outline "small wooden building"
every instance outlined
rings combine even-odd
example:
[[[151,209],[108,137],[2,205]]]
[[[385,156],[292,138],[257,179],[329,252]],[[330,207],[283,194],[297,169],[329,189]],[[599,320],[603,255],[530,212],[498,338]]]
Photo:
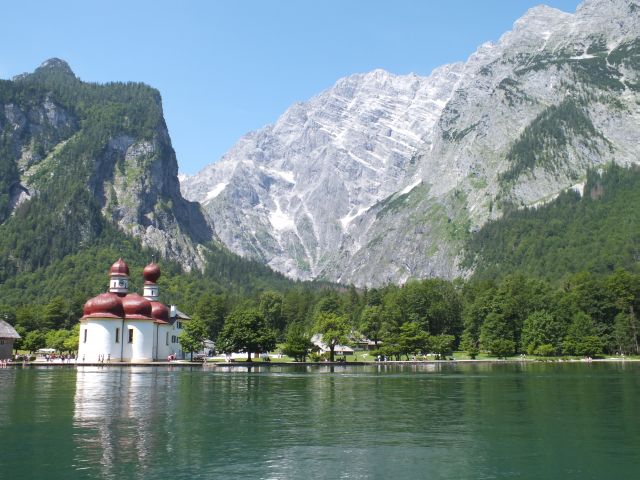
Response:
[[[21,338],[20,336],[12,326],[4,320],[0,320],[0,360],[11,359],[13,356],[13,349],[14,341]]]
[[[322,334],[314,334],[311,339],[311,342],[319,349],[320,353],[326,353],[330,352],[329,346],[322,341]],[[339,345],[339,344],[334,347],[334,355],[340,356],[353,355],[355,351],[351,347],[344,345]]]

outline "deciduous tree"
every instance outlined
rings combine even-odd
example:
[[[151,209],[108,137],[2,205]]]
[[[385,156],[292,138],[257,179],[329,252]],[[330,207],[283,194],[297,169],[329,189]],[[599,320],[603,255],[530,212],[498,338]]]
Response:
[[[315,315],[315,331],[322,335],[322,342],[327,345],[330,351],[330,361],[335,361],[335,349],[336,345],[347,342],[347,337],[350,331],[350,329],[347,321],[344,317],[332,312],[320,311]]]
[[[540,345],[552,345],[555,353],[560,350],[562,341],[566,333],[566,328],[556,319],[550,314],[546,312],[536,311],[529,315],[525,320],[522,333],[522,346],[529,354],[533,354]],[[549,348],[544,348],[545,356],[548,356]]]
[[[207,337],[207,328],[204,322],[198,319],[193,319],[184,323],[184,329],[178,337],[182,350],[190,353],[191,360],[193,360],[193,353],[204,349],[204,342]]]
[[[28,332],[22,344],[22,348],[26,350],[31,353],[36,351],[41,348],[45,348],[45,336],[43,332],[39,330],[35,330]]]
[[[285,325],[286,320],[283,311],[283,296],[275,291],[266,291],[260,295],[259,302],[259,308],[267,323],[267,324],[271,329],[280,334],[285,330],[286,324]]]
[[[439,335],[431,336],[429,340],[430,347],[431,351],[437,355],[439,359],[444,359],[448,355],[452,353],[455,340],[455,337],[452,335],[441,334]]]
[[[417,322],[407,322],[400,327],[398,338],[398,349],[400,354],[413,355],[427,353],[430,345],[430,337],[428,333],[423,330]]]
[[[293,357],[295,361],[304,362],[309,353],[313,350],[315,346],[311,341],[311,337],[300,324],[293,324],[288,327],[285,338],[285,342],[283,349],[284,354],[288,356]]]
[[[381,339],[382,335],[383,321],[383,310],[381,306],[366,306],[362,312],[360,322],[360,332],[369,339],[373,341],[376,349],[377,349],[378,343]]]
[[[252,362],[251,354],[254,353],[266,352],[275,348],[276,342],[276,336],[274,331],[268,327],[263,315],[257,308],[244,306],[239,306],[227,318],[224,326],[218,337],[218,342],[217,346],[221,351],[226,353],[237,352],[247,352],[247,362]]]

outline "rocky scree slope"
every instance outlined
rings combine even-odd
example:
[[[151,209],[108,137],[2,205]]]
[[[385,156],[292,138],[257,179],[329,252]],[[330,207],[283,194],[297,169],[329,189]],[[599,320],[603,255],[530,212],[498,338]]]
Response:
[[[80,81],[63,60],[50,59],[33,72],[0,82],[0,223],[6,237],[14,237],[11,245],[3,245],[18,271],[30,262],[32,268],[48,263],[53,257],[71,253],[101,234],[103,219],[169,258],[180,261],[187,268],[202,266],[205,244],[212,240],[213,233],[198,205],[185,200],[180,194],[175,156],[163,117],[159,92],[145,85],[132,83],[92,84]],[[29,251],[28,244],[37,245],[38,256]]]
[[[294,278],[320,278],[359,285],[377,285],[425,276],[454,277],[468,272],[460,267],[461,253],[470,236],[489,219],[498,217],[508,210],[547,201],[560,192],[583,182],[588,170],[613,161],[624,166],[636,162],[640,127],[640,6],[635,0],[587,0],[572,14],[543,6],[530,9],[499,41],[482,45],[465,63],[440,66],[429,77],[397,76],[380,70],[346,77],[310,101],[292,106],[276,123],[244,136],[222,159],[180,183],[185,198],[200,202],[215,221],[217,235],[234,252],[260,260]]]

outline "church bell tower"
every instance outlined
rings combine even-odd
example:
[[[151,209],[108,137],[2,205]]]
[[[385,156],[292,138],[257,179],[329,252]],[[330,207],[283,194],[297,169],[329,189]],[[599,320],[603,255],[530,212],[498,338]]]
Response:
[[[111,293],[122,294],[128,293],[129,269],[126,263],[121,258],[113,264],[110,269],[110,286],[109,290]]]

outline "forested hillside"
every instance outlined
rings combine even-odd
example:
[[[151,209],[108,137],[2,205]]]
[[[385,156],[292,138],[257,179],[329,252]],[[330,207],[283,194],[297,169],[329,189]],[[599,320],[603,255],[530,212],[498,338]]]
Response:
[[[0,82],[0,252],[0,282],[14,275],[47,266],[69,254],[79,252],[99,241],[104,242],[113,236],[109,226],[136,238],[143,244],[159,251],[163,257],[178,260],[187,267],[194,267],[200,260],[202,249],[195,246],[213,241],[212,233],[197,204],[185,201],[180,195],[177,177],[177,164],[163,117],[159,92],[145,84],[129,83],[94,84],[80,81],[65,62],[53,58],[44,63],[33,73]]]
[[[619,352],[639,354],[640,326],[636,313],[640,307],[640,277],[637,266],[640,255],[640,169],[611,165],[587,175],[582,195],[572,189],[543,205],[510,212],[471,235],[466,247],[466,266],[476,272],[469,280],[422,279],[370,290],[322,283],[294,282],[256,262],[243,260],[219,245],[197,205],[183,200],[177,187],[177,166],[163,119],[158,92],[141,84],[92,85],[79,81],[64,63],[54,62],[19,80],[0,82],[0,284],[0,316],[16,326],[23,337],[22,347],[30,350],[44,346],[72,349],[84,301],[107,288],[107,269],[120,256],[131,266],[131,290],[141,291],[141,271],[153,257],[161,264],[161,301],[176,305],[205,327],[208,337],[231,350],[246,322],[260,327],[273,342],[284,342],[291,355],[305,358],[311,334],[321,332],[344,344],[364,336],[378,344],[378,354],[396,358],[433,352],[442,357],[459,348],[472,357],[482,352],[501,358],[518,352],[537,355],[595,355]],[[523,134],[521,145],[510,150],[521,177],[546,158],[526,157],[527,145],[553,129],[552,118],[575,118],[576,109],[569,105],[540,116],[536,136]],[[444,222],[457,225],[456,216],[442,216]],[[186,257],[197,259],[197,265],[183,262]],[[591,136],[587,123],[581,131]]]
[[[35,72],[0,82],[0,303],[3,317],[27,331],[45,332],[73,326],[81,316],[83,302],[107,288],[106,270],[120,256],[131,264],[133,287],[141,291],[141,269],[153,258],[161,263],[164,273],[161,281],[164,302],[177,304],[186,311],[191,311],[205,292],[227,295],[233,299],[267,289],[287,290],[296,284],[262,265],[239,258],[218,245],[198,205],[182,199],[177,179],[177,164],[163,117],[160,92],[142,83],[91,84],[79,80],[63,60],[51,59],[42,64]]]
[[[466,266],[475,269],[474,277],[478,279],[497,279],[516,272],[557,282],[576,272],[587,271],[598,274],[609,274],[619,267],[636,271],[640,257],[640,169],[634,168],[629,169],[611,165],[600,172],[590,172],[584,187],[584,195],[572,189],[545,205],[513,211],[498,220],[489,223],[473,236],[467,246]]]

